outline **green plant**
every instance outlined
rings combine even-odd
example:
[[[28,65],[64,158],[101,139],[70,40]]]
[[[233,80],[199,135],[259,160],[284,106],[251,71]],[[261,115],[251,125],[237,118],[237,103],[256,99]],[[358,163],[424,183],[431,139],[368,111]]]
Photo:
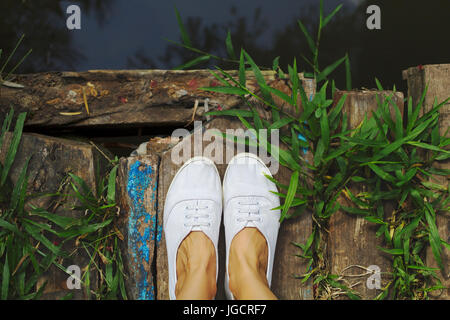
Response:
[[[53,265],[67,273],[64,263],[77,251],[85,251],[90,258],[87,266],[83,266],[83,273],[80,281],[85,287],[87,296],[94,294],[96,299],[108,299],[127,298],[124,285],[122,257],[118,245],[118,240],[123,239],[121,234],[113,222],[116,212],[115,196],[117,165],[113,165],[107,176],[97,178],[96,192],[92,191],[84,180],[70,173],[63,183],[70,186],[70,192],[59,191],[50,195],[59,197],[61,201],[75,200],[69,209],[85,213],[75,217],[63,216],[50,212],[45,209],[25,205],[31,196],[27,192],[28,177],[27,172],[28,163],[31,157],[27,159],[15,184],[10,181],[9,173],[19,146],[26,114],[22,112],[18,117],[14,131],[10,138],[9,147],[2,167],[0,164],[0,193],[3,197],[0,201],[0,245],[1,299],[37,299],[41,297],[46,284],[37,286],[39,278]],[[0,150],[5,140],[15,112],[11,109],[3,123],[0,139]],[[90,274],[92,269],[98,271],[100,278],[98,291],[91,290]],[[63,249],[64,243],[70,243],[71,252],[67,252]],[[64,298],[71,298],[70,294]]]
[[[301,277],[305,282],[312,277],[319,290],[318,296],[328,296],[323,292],[334,286],[353,300],[359,298],[357,293],[344,283],[340,277],[329,273],[323,247],[329,218],[339,210],[358,215],[379,226],[377,237],[383,237],[386,248],[379,249],[392,255],[392,280],[376,299],[426,298],[429,291],[443,288],[440,282],[435,269],[427,267],[423,261],[425,247],[429,244],[437,262],[442,270],[442,248],[450,245],[437,234],[436,215],[449,213],[449,186],[441,186],[429,180],[435,175],[449,176],[450,170],[437,169],[436,162],[448,159],[450,139],[439,134],[439,111],[449,100],[434,104],[432,109],[422,115],[425,92],[419,104],[413,107],[411,97],[407,104],[407,121],[403,121],[401,112],[390,96],[379,95],[377,110],[367,117],[355,128],[348,128],[348,115],[343,110],[346,94],[336,103],[332,103],[336,90],[333,79],[329,90],[329,75],[341,64],[345,62],[347,76],[347,88],[351,90],[350,63],[347,55],[321,71],[318,63],[319,47],[322,30],[341,7],[336,8],[329,16],[323,17],[323,1],[320,1],[319,28],[315,42],[299,20],[299,26],[305,35],[313,55],[312,60],[304,59],[313,67],[315,80],[318,85],[317,92],[312,99],[306,95],[298,75],[296,59],[288,69],[287,77],[278,65],[279,57],[274,59],[273,68],[281,78],[288,78],[291,95],[267,85],[259,67],[245,50],[241,49],[238,78],[217,67],[212,73],[222,85],[201,89],[213,92],[240,96],[248,109],[213,111],[206,114],[237,117],[246,128],[255,130],[258,145],[279,159],[281,165],[290,169],[292,173],[289,185],[284,185],[272,178],[281,191],[278,195],[285,200],[281,208],[281,221],[301,215],[306,211],[312,212],[314,224],[313,231],[305,244],[294,243],[303,251],[299,256],[308,260],[308,269]],[[258,129],[279,130],[284,147],[280,148],[270,144],[264,137],[258,135]],[[246,86],[246,73],[248,69],[253,72],[259,86],[259,92],[254,92]],[[271,117],[261,118],[257,110],[258,103],[270,107]],[[287,112],[274,102],[275,95],[297,112]],[[226,41],[229,56],[235,56],[229,35]],[[311,163],[306,160],[301,148],[308,148],[312,155]],[[350,201],[351,206],[341,206],[337,200],[343,197]],[[353,195],[352,190],[361,185],[365,185],[365,191]],[[385,210],[384,206],[387,202],[395,204],[393,212]],[[383,91],[380,82],[376,80],[379,91]],[[187,33],[183,31],[183,41],[187,40]],[[425,152],[431,153],[428,158],[424,157]],[[299,101],[303,109],[299,113]],[[395,117],[390,116],[393,107]]]
[[[22,87],[21,85],[7,81],[11,78],[10,77],[31,53],[32,49],[28,50],[28,51],[13,68],[4,75],[4,72],[11,59],[15,54],[17,50],[24,38],[23,34],[18,41],[16,45],[10,54],[5,61],[0,67],[0,85],[5,85],[13,87]],[[2,49],[0,49],[0,59],[2,55]]]

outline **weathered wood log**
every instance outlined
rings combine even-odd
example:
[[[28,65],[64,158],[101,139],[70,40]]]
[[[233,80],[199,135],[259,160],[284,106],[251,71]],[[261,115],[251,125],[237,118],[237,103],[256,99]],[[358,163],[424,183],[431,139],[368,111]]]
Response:
[[[341,276],[346,280],[353,283],[360,282],[358,286],[353,289],[362,295],[362,299],[372,299],[380,292],[373,288],[369,288],[366,284],[368,278],[371,274],[366,270],[371,266],[378,266],[381,272],[381,287],[385,286],[388,280],[384,273],[391,271],[391,263],[388,256],[380,251],[376,246],[382,246],[382,239],[376,237],[377,226],[370,223],[361,217],[357,216],[351,216],[340,210],[331,216],[329,223],[328,248],[328,261],[331,273]],[[381,99],[392,94],[389,90],[381,93],[375,91],[337,91],[334,99],[335,103],[341,98],[343,94],[348,94],[342,111],[348,115],[348,128],[353,129],[357,127],[366,116],[370,119],[372,112],[378,108],[376,95],[379,94]],[[394,93],[393,100],[403,113],[403,94],[400,92]],[[354,186],[350,185],[350,189],[353,194],[357,194],[363,191],[360,186]],[[385,207],[385,214],[389,214],[393,209],[388,203]],[[342,195],[338,200],[347,206],[351,206]],[[365,274],[360,277],[346,277],[346,275],[354,275],[356,274]],[[394,108],[390,108],[391,112],[394,116]]]
[[[312,277],[303,283],[299,276],[308,272],[308,260],[297,256],[302,252],[292,242],[305,244],[313,229],[312,213],[307,209],[301,216],[285,220],[280,227],[277,243],[272,282],[272,290],[279,299],[286,300],[314,300],[314,295]],[[274,177],[282,184],[289,185],[292,172],[288,168],[280,167],[280,169]],[[312,157],[310,151],[305,155],[305,159],[311,163]],[[292,208],[288,211],[288,215],[292,215],[296,208]]]
[[[312,231],[312,219],[310,214],[305,213],[301,218],[291,220],[282,224],[279,233],[275,258],[272,285],[272,291],[281,299],[313,299],[312,283],[309,281],[303,284],[293,276],[306,272],[307,262],[295,256],[298,252],[292,242],[304,243]],[[218,150],[223,150],[223,154],[217,151],[211,152],[210,143],[206,143],[202,138],[204,134],[202,128],[194,129],[194,132],[185,138],[174,147],[161,155],[158,203],[158,227],[163,228],[163,211],[165,198],[169,185],[176,173],[183,163],[193,156],[202,154],[211,158],[216,164],[222,179],[228,162],[237,151],[242,152],[244,148],[226,140],[214,138],[205,132],[206,142],[213,141]],[[164,232],[161,241],[157,243],[156,264],[157,299],[162,300],[168,299],[168,266]],[[224,299],[225,254],[223,225],[222,224],[219,240],[219,270],[217,299]],[[220,132],[244,128],[240,121],[218,117],[205,124],[205,130],[214,129]],[[291,173],[288,169],[280,166],[273,176],[283,184],[289,184]],[[315,93],[314,80],[302,79],[302,84],[309,97]],[[292,113],[292,107],[287,105],[277,97],[273,96],[275,102],[283,111]],[[266,119],[270,118],[270,112],[260,103],[256,108],[261,117]],[[290,90],[286,83],[279,82],[270,84],[288,95]],[[180,150],[188,150],[181,156],[182,160],[180,162]],[[190,144],[190,148],[183,148]],[[299,104],[301,111],[301,100]]]
[[[69,172],[78,176],[84,180],[94,193],[96,189],[96,172],[103,172],[105,167],[105,159],[94,146],[86,143],[34,134],[25,133],[22,137],[10,174],[11,182],[14,186],[28,157],[32,156],[28,166],[28,194],[49,194],[57,192],[68,193],[63,183]],[[66,285],[69,275],[53,265],[38,281],[38,288],[44,281],[48,281],[41,299],[59,299],[70,293],[73,293],[73,299],[91,299],[90,292],[82,285],[81,290],[69,290]],[[70,209],[76,200],[45,196],[47,197],[38,197],[27,201],[27,206],[32,205],[46,209],[50,212],[63,216],[78,217],[85,213]],[[83,249],[76,250],[75,239],[64,244],[63,249],[74,254],[60,262],[63,266],[78,265],[82,271],[88,264],[90,259]],[[96,290],[98,286],[98,278],[94,264],[90,266],[90,289]],[[0,161],[3,162],[13,134],[7,133],[0,154]]]
[[[36,74],[18,75],[14,77],[14,82],[22,84],[25,88],[17,89],[0,86],[0,118],[1,120],[12,105],[17,112],[28,111],[26,126],[32,128],[41,128],[114,127],[183,126],[195,119],[200,120],[205,111],[204,101],[209,98],[208,109],[213,110],[219,106],[224,109],[235,107],[241,103],[240,97],[209,92],[199,89],[203,87],[222,85],[208,70],[178,71],[150,70],[127,70],[123,71],[93,70],[85,72],[53,72]],[[270,71],[262,71],[266,81],[270,84],[286,81],[277,78],[275,73]],[[248,88],[256,88],[257,86],[253,73],[247,72]],[[229,73],[238,78],[236,70]],[[200,102],[194,111],[194,107],[196,99]]]
[[[435,99],[439,103],[450,97],[450,64],[445,65],[428,65],[410,68],[403,72],[403,77],[408,83],[408,95],[412,98],[413,102],[418,103],[421,98],[426,86],[429,86],[425,96],[422,114],[432,109]],[[446,300],[450,299],[450,250],[443,248],[442,256],[442,260],[444,267],[444,272],[438,272],[443,285],[448,288],[441,291],[429,293],[433,298]],[[440,236],[445,242],[450,242],[450,221],[448,212],[441,212],[436,215],[436,222]],[[440,114],[439,123],[441,136],[446,134],[450,124],[450,101],[440,109]],[[433,254],[431,248],[428,248],[426,255],[426,266],[439,268]],[[450,177],[440,176],[437,175],[432,178],[433,182],[441,185],[447,187]],[[450,160],[436,162],[435,166],[442,169],[450,169]]]
[[[312,230],[312,221],[310,215],[306,214],[301,218],[282,223],[280,230],[276,250],[272,286],[274,293],[281,299],[312,299],[312,288],[311,283],[301,284],[300,280],[296,280],[293,276],[303,273],[306,269],[306,262],[293,255],[298,253],[291,242],[305,242]],[[202,128],[197,128],[194,133],[184,139],[172,149],[165,152],[161,156],[158,203],[158,228],[163,228],[163,206],[168,188],[177,171],[185,161],[195,155],[202,154],[211,158],[216,164],[222,179],[228,162],[240,146],[221,139],[215,139],[213,143],[217,143],[217,150],[211,154],[206,151],[211,146],[208,138],[203,139]],[[164,233],[161,241],[157,243],[156,273],[157,279],[157,299],[168,299],[168,264]],[[237,120],[226,118],[216,118],[204,125],[206,130],[213,129],[223,132],[230,130],[243,129],[242,124]],[[219,242],[219,270],[217,299],[224,299],[224,289],[225,251],[222,225],[221,235]],[[289,182],[291,174],[288,169],[280,166],[274,176],[282,183]],[[186,150],[187,154],[182,154],[182,160],[178,159],[181,150]],[[223,150],[223,154],[217,153],[219,149]],[[268,169],[273,169],[271,164]],[[209,131],[205,131],[206,136]],[[196,148],[194,143],[198,143]]]
[[[157,226],[156,218],[157,204],[157,186],[159,167],[159,157],[154,154],[133,157],[121,158],[118,173],[118,202],[120,207],[119,228],[125,239],[120,243],[125,269],[125,285],[128,298],[135,300],[154,300],[156,292],[154,267],[156,242],[161,239],[161,230]]]

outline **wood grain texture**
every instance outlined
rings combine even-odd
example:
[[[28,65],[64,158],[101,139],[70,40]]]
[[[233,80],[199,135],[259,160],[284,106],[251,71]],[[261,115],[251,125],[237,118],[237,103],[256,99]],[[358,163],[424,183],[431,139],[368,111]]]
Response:
[[[413,101],[419,101],[426,86],[428,85],[428,90],[425,98],[423,112],[429,111],[433,106],[435,99],[439,103],[450,97],[450,64],[444,65],[426,65],[421,68],[409,68],[403,72],[404,79],[407,80],[409,89],[408,93],[412,98]],[[450,299],[450,251],[443,246],[442,259],[444,267],[444,271],[438,272],[443,285],[448,288],[442,291],[431,292],[430,296],[435,299],[439,299],[446,300]],[[436,222],[440,236],[445,242],[450,242],[450,225],[449,212],[439,212],[436,217]],[[450,101],[440,109],[440,120],[439,118],[440,134],[443,136],[447,131],[450,126]],[[431,248],[427,248],[426,259],[426,265],[432,267],[438,267],[433,254]],[[450,176],[433,176],[432,181],[445,187],[449,184]],[[439,168],[446,169],[450,169],[450,160],[436,162],[434,165]]]
[[[45,128],[108,127],[184,126],[193,119],[200,119],[205,111],[204,100],[209,99],[209,110],[213,110],[219,106],[224,109],[235,107],[241,103],[240,97],[209,92],[199,89],[205,87],[221,85],[215,77],[207,70],[178,71],[156,70],[93,70],[84,72],[52,72],[14,76],[12,80],[25,86],[21,89],[15,89],[0,85],[0,119],[4,118],[12,105],[17,113],[27,111],[28,115],[25,125],[31,128]],[[267,82],[285,82],[276,77],[275,71],[262,71],[263,75]],[[247,85],[251,90],[258,87],[253,73],[247,72]],[[196,99],[200,102],[195,114],[193,109]],[[229,71],[231,75],[238,78],[237,71]]]
[[[12,186],[16,183],[26,159],[31,156],[28,168],[28,194],[46,193],[55,193],[63,186],[60,192],[68,195],[70,186],[62,184],[69,172],[81,177],[95,193],[96,185],[95,174],[99,169],[100,173],[105,172],[106,162],[103,156],[91,144],[35,134],[24,133],[21,140],[10,174]],[[53,265],[38,281],[38,286],[48,280],[42,299],[59,299],[70,293],[73,293],[73,299],[88,299],[93,298],[86,291],[84,287],[80,290],[69,290],[66,285],[68,275]],[[54,196],[52,197],[40,197],[29,200],[26,205],[36,205],[58,215],[74,217],[79,217],[85,213],[78,210],[71,210],[72,206],[76,204],[74,199],[69,197],[65,199]],[[77,265],[82,269],[87,266],[89,259],[83,248],[79,248],[68,258],[63,260],[61,264],[66,267],[73,265]],[[98,278],[95,266],[91,263],[90,274],[91,289],[95,290],[98,286]],[[0,155],[0,161],[3,162],[11,139],[11,134],[7,133]],[[76,248],[75,239],[64,244],[63,249],[71,253]],[[50,233],[48,236],[52,241],[56,240]]]
[[[300,252],[291,242],[305,242],[312,231],[311,214],[305,213],[301,218],[293,219],[283,223],[280,229],[275,257],[272,286],[275,295],[281,299],[312,299],[312,284],[308,282],[301,286],[301,280],[296,280],[294,276],[304,273],[306,269],[306,261],[294,256]],[[245,151],[242,147],[222,139],[214,140],[209,138],[204,141],[194,134],[202,132],[202,128],[194,129],[194,133],[188,136],[170,150],[164,152],[161,156],[159,181],[158,212],[158,227],[162,228],[163,218],[163,209],[166,193],[173,178],[183,163],[193,156],[202,155],[207,156],[215,161],[222,179],[228,162],[235,153]],[[157,245],[156,271],[157,279],[157,299],[169,300],[168,289],[168,265],[164,231],[162,239]],[[228,118],[217,117],[204,124],[204,130],[215,129],[223,133],[229,130],[244,129],[239,120]],[[218,288],[216,299],[225,299],[223,284],[225,268],[225,246],[223,225],[222,224],[219,239],[219,265]],[[277,172],[273,172],[275,177],[285,184],[289,184],[291,173],[288,169],[280,166]],[[217,142],[220,149],[224,150],[223,154],[209,152],[208,145],[211,146],[210,141]],[[182,154],[182,161],[175,163],[173,157],[188,145],[194,146]],[[314,94],[314,87],[309,80],[302,80],[308,95]],[[271,114],[264,106],[258,105],[257,110],[262,117],[267,119]],[[281,84],[277,87],[285,92],[289,90],[286,85]],[[277,104],[287,109],[280,101],[275,99]],[[228,144],[230,152],[226,153]],[[270,169],[275,167],[268,165]]]
[[[363,299],[372,299],[382,291],[375,289],[369,289],[366,283],[369,275],[365,275],[360,277],[350,277],[348,275],[363,274],[367,271],[357,266],[365,268],[374,265],[378,266],[381,271],[381,287],[385,286],[388,282],[388,278],[384,273],[391,271],[391,262],[388,255],[380,251],[376,246],[382,246],[382,239],[376,237],[377,226],[360,217],[348,214],[341,210],[331,216],[329,223],[328,250],[328,260],[331,273],[343,276],[345,280],[351,284],[360,283],[352,289],[360,293]],[[377,110],[377,91],[338,91],[334,98],[335,104],[343,94],[348,94],[342,111],[348,115],[348,128],[353,129],[357,127],[366,116],[370,118],[373,111]],[[396,103],[403,115],[403,93],[397,92],[393,97],[393,102]],[[359,185],[358,187],[350,185],[349,189],[355,194],[364,191]],[[351,206],[347,199],[342,196],[338,199],[340,205]],[[393,210],[392,205],[386,203],[385,210],[385,214],[389,215]],[[381,92],[381,96],[388,96],[393,93],[389,91]],[[391,107],[391,113],[394,117],[394,108]]]
[[[134,157],[121,158],[118,173],[118,201],[120,208],[119,228],[125,239],[120,243],[125,269],[125,285],[129,299],[138,300],[154,300],[156,296],[155,279],[155,255],[156,243],[161,237],[161,231],[157,226],[156,220],[157,202],[157,186],[159,167],[159,157],[153,154]]]

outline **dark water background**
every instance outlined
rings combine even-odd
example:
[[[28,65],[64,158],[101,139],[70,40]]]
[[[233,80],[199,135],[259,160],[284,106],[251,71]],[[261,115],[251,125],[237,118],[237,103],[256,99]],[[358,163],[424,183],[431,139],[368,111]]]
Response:
[[[170,69],[195,57],[192,53],[169,43],[164,38],[181,41],[173,6],[178,8],[194,45],[199,49],[226,57],[225,40],[226,32],[230,29],[235,49],[244,47],[261,66],[271,67],[273,58],[280,56],[280,65],[285,68],[296,57],[301,70],[310,71],[307,64],[302,60],[301,55],[310,56],[306,42],[297,25],[297,19],[301,19],[310,30],[316,30],[319,0],[208,0],[178,0],[164,1],[142,0],[93,0],[71,1],[43,0],[0,0],[0,46],[4,51],[0,65],[23,32],[27,35],[13,62],[17,61],[30,47],[34,52],[19,69],[20,73],[47,71],[102,69],[126,69],[145,68]],[[325,13],[329,12],[340,3],[344,5],[343,10],[324,31],[320,54],[320,64],[323,68],[349,52],[351,60],[354,88],[375,87],[374,77],[378,77],[386,88],[395,84],[402,91],[406,91],[406,83],[402,80],[401,71],[412,66],[442,63],[450,63],[450,0],[325,0]],[[382,29],[373,31],[366,29],[366,9],[371,3],[381,6]],[[81,30],[69,31],[66,26],[66,7],[71,4],[80,5],[82,14]],[[335,72],[338,87],[344,88],[344,67]],[[222,63],[214,62],[225,68],[237,68],[232,64]],[[195,68],[213,67],[213,64],[196,66]]]

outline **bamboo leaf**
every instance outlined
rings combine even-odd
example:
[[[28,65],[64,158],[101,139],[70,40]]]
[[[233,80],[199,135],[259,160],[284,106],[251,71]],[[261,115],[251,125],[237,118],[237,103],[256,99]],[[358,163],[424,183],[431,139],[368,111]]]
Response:
[[[368,165],[372,171],[378,175],[378,176],[384,180],[391,182],[395,182],[396,181],[394,177],[381,169],[381,168],[372,163],[369,163]]]
[[[236,60],[236,57],[232,41],[231,36],[231,34],[229,30],[228,31],[226,39],[226,47],[228,55],[230,58]]]
[[[201,90],[213,92],[227,94],[238,95],[242,96],[246,94],[248,92],[238,87],[234,87],[232,86],[228,87],[222,86],[224,87],[218,86],[216,87],[203,87],[199,89]]]
[[[26,113],[22,113],[18,116],[15,127],[9,148],[6,157],[5,157],[3,169],[1,173],[0,182],[0,187],[4,185],[10,169],[13,163],[18,149],[22,134],[24,124],[26,116]]]
[[[383,248],[379,246],[377,246],[378,249],[389,254],[394,255],[403,255],[403,249],[389,249]]]
[[[316,51],[316,46],[311,36],[306,28],[301,21],[302,20],[298,20],[298,24],[301,30],[305,36],[308,44],[312,53],[315,53]]]
[[[173,70],[184,70],[190,68],[203,62],[207,61],[212,57],[209,55],[203,55],[187,62],[179,66],[174,68]]]
[[[179,28],[181,33],[182,40],[184,45],[192,47],[192,43],[189,37],[184,25],[181,17],[177,8],[175,6],[175,12],[178,23]]]
[[[110,172],[108,180],[107,198],[107,202],[110,204],[111,204],[115,203],[116,187],[116,180],[118,165],[115,165]]]
[[[346,60],[346,57],[343,57],[332,64],[328,66],[324,69],[322,71],[317,77],[316,81],[319,82],[324,80],[340,65]]]
[[[444,266],[442,262],[442,252],[441,241],[439,233],[436,225],[435,218],[435,214],[433,209],[430,204],[425,202],[426,209],[425,212],[425,217],[428,225],[429,231],[429,240],[432,250],[433,254],[438,265],[443,272],[444,270]]]
[[[280,56],[277,56],[273,61],[272,65],[272,69],[273,71],[277,71],[279,67],[279,62]]]
[[[323,28],[328,24],[335,15],[339,12],[343,5],[341,4],[340,4],[323,20],[322,27]]]
[[[227,110],[215,111],[211,111],[204,114],[207,115],[227,116],[234,116],[249,117],[253,117],[253,112],[248,110],[238,109],[229,109]]]
[[[285,219],[288,211],[291,206],[295,196],[297,189],[299,175],[299,171],[295,171],[292,175],[291,177],[289,186],[286,197],[281,214],[280,220],[280,224]]]
[[[244,51],[245,50],[241,49],[240,59],[239,68],[239,82],[241,86],[245,86],[246,84],[246,71],[245,66]]]
[[[346,88],[348,91],[352,90],[352,80],[351,71],[350,60],[347,52],[345,61],[346,77]]]
[[[8,254],[6,254],[5,263],[4,261],[2,276],[1,298],[2,300],[6,300],[8,299],[8,295],[10,279],[10,272],[9,267]]]

